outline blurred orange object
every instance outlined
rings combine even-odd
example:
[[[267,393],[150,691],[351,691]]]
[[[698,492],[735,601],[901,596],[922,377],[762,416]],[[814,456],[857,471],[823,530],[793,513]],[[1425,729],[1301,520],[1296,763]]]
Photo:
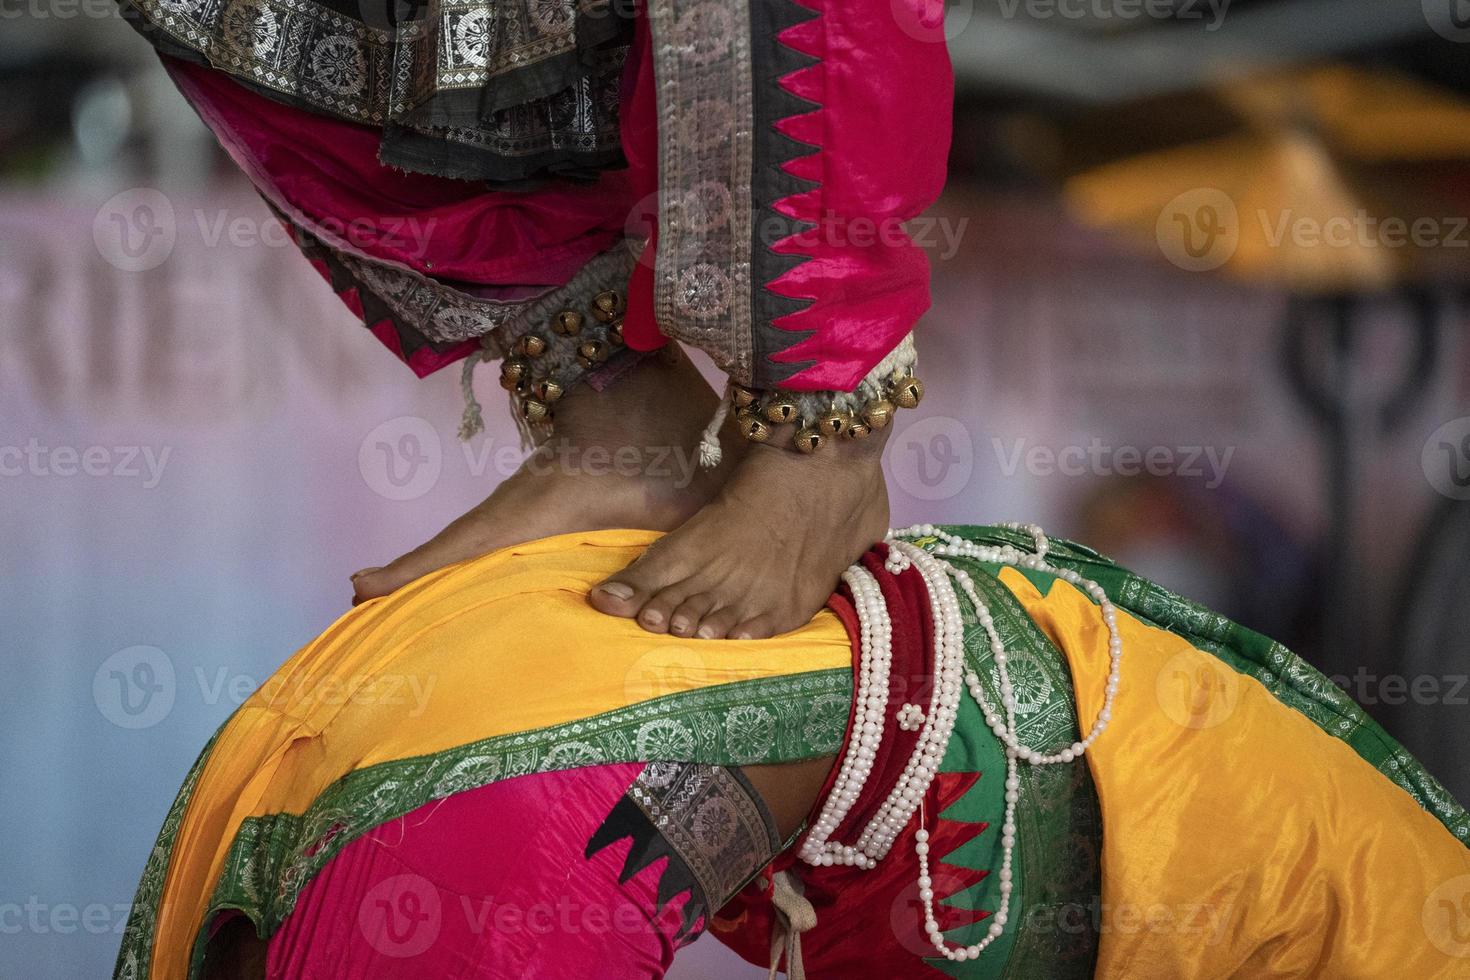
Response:
[[[1435,191],[1416,167],[1470,159],[1470,106],[1446,92],[1397,76],[1328,66],[1310,71],[1267,76],[1234,85],[1216,94],[1245,124],[1240,133],[1159,151],[1101,166],[1069,180],[1064,191],[1069,205],[1082,222],[1152,241],[1174,264],[1191,271],[1219,270],[1227,275],[1311,294],[1373,291],[1454,271],[1463,276],[1462,251],[1448,247],[1465,240],[1464,209]]]

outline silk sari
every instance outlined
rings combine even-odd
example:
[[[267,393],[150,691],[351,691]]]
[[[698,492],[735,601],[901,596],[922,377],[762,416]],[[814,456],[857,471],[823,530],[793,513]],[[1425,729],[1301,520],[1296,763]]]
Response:
[[[793,874],[816,917],[801,939],[809,976],[1118,977],[1462,977],[1470,963],[1470,816],[1341,690],[1278,644],[1132,574],[1083,546],[1054,542],[1048,560],[1098,581],[1117,608],[1127,659],[1110,729],[1075,765],[1023,769],[1010,929],[978,959],[953,964],[923,943],[910,827],[875,871],[797,865],[794,844],[701,926],[755,962],[769,962],[774,872]],[[651,532],[603,531],[533,541],[442,570],[348,613],[290,660],[220,728],[188,775],[148,861],[118,957],[117,977],[197,977],[210,930],[222,914],[244,915],[264,939],[304,913],[301,896],[350,843],[426,805],[527,776],[631,764],[678,763],[731,767],[832,756],[845,742],[853,699],[854,619],[840,598],[798,631],[763,641],[689,641],[652,634],[589,608],[586,591],[653,541]],[[1069,744],[1100,708],[1107,671],[1107,633],[1087,595],[1053,575],[956,559],[973,575],[1004,639],[1020,699],[1020,733],[1029,745]],[[968,697],[928,800],[941,920],[952,943],[973,942],[996,909],[1005,756]],[[980,625],[967,623],[967,654],[993,698],[998,680]],[[972,542],[1026,544],[1009,529],[954,528]],[[548,872],[527,851],[523,871],[532,882]],[[405,708],[410,679],[429,694]]]

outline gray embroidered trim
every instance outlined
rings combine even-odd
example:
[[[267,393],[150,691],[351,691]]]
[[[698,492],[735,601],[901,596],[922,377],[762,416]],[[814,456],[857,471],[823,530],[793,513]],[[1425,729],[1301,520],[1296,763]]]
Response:
[[[376,126],[405,119],[440,92],[489,88],[497,79],[553,58],[577,52],[577,18],[613,18],[606,0],[529,0],[525,3],[487,3],[482,0],[429,0],[418,17],[383,26],[372,25],[314,0],[128,0],[126,5],[179,45],[206,57],[215,67],[332,114]]]
[[[646,766],[625,794],[640,808],[667,843],[685,861],[703,894],[703,906],[712,912],[718,910],[782,849],[769,809],[737,770],[698,764],[674,762],[654,762]]]
[[[753,369],[751,290],[751,261],[753,121],[749,3],[745,0],[649,0],[648,20],[652,34],[659,138],[659,235],[655,269],[655,314],[664,335],[707,351],[718,367],[739,383],[750,383]]]

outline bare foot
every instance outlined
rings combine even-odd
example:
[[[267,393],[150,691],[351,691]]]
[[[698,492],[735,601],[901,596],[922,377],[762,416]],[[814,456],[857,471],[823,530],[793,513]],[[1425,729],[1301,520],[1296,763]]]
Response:
[[[887,494],[881,469],[881,455],[887,428],[859,442],[841,441],[810,456],[768,445],[751,445],[715,497],[678,529],[657,541],[634,563],[595,588],[588,598],[597,609],[613,615],[635,618],[647,631],[702,638],[760,639],[797,629],[818,612],[839,582],[841,572],[887,533],[889,515]]]
[[[580,386],[558,403],[555,435],[484,501],[425,544],[381,568],[367,569],[353,576],[354,604],[386,594],[436,569],[507,546],[560,533],[613,528],[668,530],[680,525],[709,500],[739,458],[739,438],[726,438],[727,460],[715,470],[699,469],[697,454],[702,427],[715,410],[718,399],[690,361],[676,350],[646,358],[600,394]]]

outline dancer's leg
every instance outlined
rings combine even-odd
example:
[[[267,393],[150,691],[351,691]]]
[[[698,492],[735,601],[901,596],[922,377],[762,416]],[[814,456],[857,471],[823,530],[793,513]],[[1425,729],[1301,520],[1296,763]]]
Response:
[[[636,192],[657,188],[661,207],[657,237],[633,278],[627,334],[632,345],[659,341],[650,329],[704,347],[738,383],[764,390],[740,418],[742,431],[760,437],[706,508],[592,593],[592,604],[607,613],[636,618],[647,630],[705,637],[759,638],[794,629],[816,613],[846,567],[887,530],[889,509],[879,461],[893,408],[915,405],[923,388],[912,382],[913,348],[906,335],[928,304],[928,263],[902,226],[934,200],[944,180],[952,89],[939,0],[755,0],[712,9],[686,0],[648,0],[646,24],[654,42],[622,127]],[[806,456],[791,450],[793,438],[822,447]],[[647,121],[655,89],[657,126]]]
[[[695,453],[703,423],[719,400],[686,356],[674,348],[645,357],[603,392],[578,387],[560,403],[554,435],[486,499],[431,540],[381,568],[366,569],[353,577],[355,602],[385,595],[432,570],[516,543],[571,531],[622,527],[669,530],[680,525],[709,501],[739,457],[734,453],[717,469],[700,468]]]

